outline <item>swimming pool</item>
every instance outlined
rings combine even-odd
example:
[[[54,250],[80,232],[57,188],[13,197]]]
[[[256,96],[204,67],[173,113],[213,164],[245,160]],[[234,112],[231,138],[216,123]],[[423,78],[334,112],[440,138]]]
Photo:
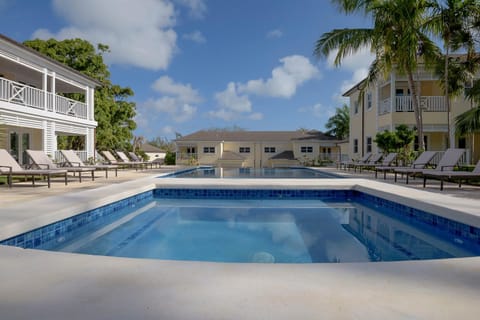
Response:
[[[172,177],[177,178],[263,178],[286,179],[290,178],[293,179],[307,179],[330,178],[341,178],[341,176],[328,172],[299,167],[283,168],[228,168],[206,167],[197,168],[179,172],[164,176],[170,178]]]
[[[156,189],[82,214],[7,240],[1,243],[21,247],[105,255],[180,260],[236,262],[265,262],[292,263],[411,260],[474,256],[480,254],[480,229],[473,227],[354,190],[317,190],[193,189]]]

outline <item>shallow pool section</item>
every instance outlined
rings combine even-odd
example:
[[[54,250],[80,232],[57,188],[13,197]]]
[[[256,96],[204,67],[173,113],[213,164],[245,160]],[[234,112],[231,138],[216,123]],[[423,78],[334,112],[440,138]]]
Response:
[[[197,261],[275,263],[359,262],[374,261],[391,261],[464,257],[480,255],[480,234],[479,229],[362,193],[350,190],[248,190],[196,189],[159,189],[123,201],[76,216],[69,219],[7,240],[1,243],[31,248],[111,256]]]
[[[323,171],[300,167],[282,168],[225,168],[203,167],[195,168],[164,176],[162,177],[175,178],[220,178],[218,179],[227,178],[246,178],[255,179],[260,178],[283,179],[307,179],[330,178],[341,178],[341,176]]]

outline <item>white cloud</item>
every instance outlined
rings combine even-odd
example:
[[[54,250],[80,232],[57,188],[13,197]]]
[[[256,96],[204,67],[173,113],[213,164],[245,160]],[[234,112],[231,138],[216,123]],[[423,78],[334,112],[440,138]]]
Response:
[[[244,93],[260,95],[274,97],[289,98],[293,96],[300,85],[318,75],[319,71],[317,67],[310,63],[309,59],[300,55],[292,55],[280,59],[282,65],[273,69],[271,78],[265,80],[263,79],[251,80],[244,84],[239,85],[239,91]]]
[[[190,12],[189,12],[191,17],[199,19],[204,18],[207,11],[207,8],[205,4],[204,0],[174,0],[175,2],[188,8],[189,8]]]
[[[348,103],[348,99],[341,95],[346,92],[365,78],[368,74],[368,69],[375,57],[368,48],[364,47],[355,53],[344,58],[341,65],[338,68],[339,71],[344,71],[350,73],[351,75],[350,79],[343,81],[338,92],[333,93],[333,100],[340,104]],[[334,50],[327,58],[327,66],[331,69],[335,68],[334,64],[334,60],[338,50]]]
[[[182,103],[178,98],[174,97],[162,97],[158,99],[151,99],[146,102],[144,106],[146,112],[151,115],[153,113],[163,113],[168,115],[176,122],[185,122],[193,118],[197,111],[197,107],[191,105],[187,103]]]
[[[352,71],[362,68],[367,68],[374,59],[375,55],[370,52],[369,48],[366,47],[359,49],[356,53],[349,55],[342,59],[342,62],[338,69]],[[327,60],[327,64],[330,69],[335,68],[334,61],[337,54],[339,50],[334,50],[328,55]]]
[[[192,119],[196,113],[198,109],[194,104],[198,103],[203,100],[197,90],[192,88],[191,84],[183,84],[175,82],[174,80],[167,76],[162,76],[153,83],[151,87],[156,91],[163,95],[163,96],[157,99],[151,99],[146,102],[143,109],[146,109],[142,113],[144,112],[149,114],[160,113],[168,114],[167,115],[176,122],[185,122]]]
[[[316,118],[322,119],[325,120],[329,118],[335,114],[335,108],[330,107],[322,105],[321,103],[317,103],[312,106],[303,107],[298,109],[299,112],[307,113]]]
[[[193,89],[190,84],[185,84],[177,83],[167,76],[163,76],[158,79],[152,84],[152,88],[156,91],[162,94],[171,96],[175,96],[179,101],[187,103],[198,103],[202,101],[202,99],[197,90]]]
[[[201,44],[206,42],[206,38],[204,36],[200,31],[197,30],[190,33],[186,34],[185,34],[182,36],[184,39],[192,41]]]
[[[95,44],[100,43],[108,45],[111,51],[104,56],[108,63],[133,65],[147,69],[158,70],[166,69],[169,65],[173,56],[177,50],[176,42],[177,35],[173,28],[176,22],[175,8],[169,0],[142,0],[141,5],[137,2],[128,0],[53,0],[53,6],[56,13],[67,21],[71,25],[56,32],[52,32],[45,29],[40,29],[34,32],[33,37],[43,39],[52,37],[60,40],[79,37],[87,40]]]
[[[263,115],[259,113],[252,113],[252,105],[247,95],[239,94],[237,85],[231,81],[225,90],[221,92],[216,93],[215,96],[218,106],[217,110],[212,111],[208,112],[211,117],[218,118],[228,121],[237,120],[237,119],[246,118],[253,120],[259,120],[263,118]]]
[[[277,38],[281,38],[283,36],[283,32],[279,29],[275,29],[267,32],[266,37],[270,39]]]
[[[169,125],[162,127],[160,131],[162,135],[166,136],[170,136],[174,134],[175,133],[175,129],[171,126],[167,126]]]

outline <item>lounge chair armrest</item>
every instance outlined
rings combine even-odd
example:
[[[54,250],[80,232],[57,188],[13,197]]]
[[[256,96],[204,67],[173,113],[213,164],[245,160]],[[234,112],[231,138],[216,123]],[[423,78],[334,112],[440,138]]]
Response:
[[[416,168],[418,166],[424,167],[427,163],[414,163],[413,166],[413,168]]]
[[[47,169],[51,169],[49,164],[45,164],[37,163],[39,164],[34,164],[34,165],[39,167],[39,169],[42,169],[42,167]],[[30,168],[33,167],[33,163],[30,167]]]
[[[8,168],[10,173],[11,173],[13,168],[10,166],[6,166],[0,165],[0,168]]]
[[[446,166],[442,166],[440,167],[440,171],[445,171],[444,168],[449,168],[453,169],[457,166],[455,165],[450,165]]]

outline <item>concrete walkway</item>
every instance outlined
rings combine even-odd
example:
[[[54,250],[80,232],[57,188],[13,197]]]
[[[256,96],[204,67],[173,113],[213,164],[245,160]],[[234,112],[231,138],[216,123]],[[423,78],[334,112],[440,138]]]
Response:
[[[396,262],[321,264],[250,264],[168,261],[95,256],[5,247],[0,247],[0,319],[453,319],[477,319],[480,309],[478,301],[480,294],[480,257],[473,258]],[[461,190],[452,184],[442,193],[433,182],[425,191],[416,181],[407,188],[402,184],[384,183],[383,180],[372,181],[373,174],[367,173],[368,179],[293,180],[287,183],[279,180],[251,180],[247,183],[241,179],[231,181],[215,179],[189,181],[185,179],[155,179],[161,172],[121,171],[118,178],[99,178],[94,182],[70,183],[66,189],[60,182],[51,187],[0,189],[0,237],[28,225],[43,225],[51,219],[55,220],[66,214],[144,190],[153,186],[200,187],[251,188],[293,187],[314,188],[361,188],[428,207],[441,206],[446,214],[455,214],[480,226],[480,202],[477,188],[466,187]]]

